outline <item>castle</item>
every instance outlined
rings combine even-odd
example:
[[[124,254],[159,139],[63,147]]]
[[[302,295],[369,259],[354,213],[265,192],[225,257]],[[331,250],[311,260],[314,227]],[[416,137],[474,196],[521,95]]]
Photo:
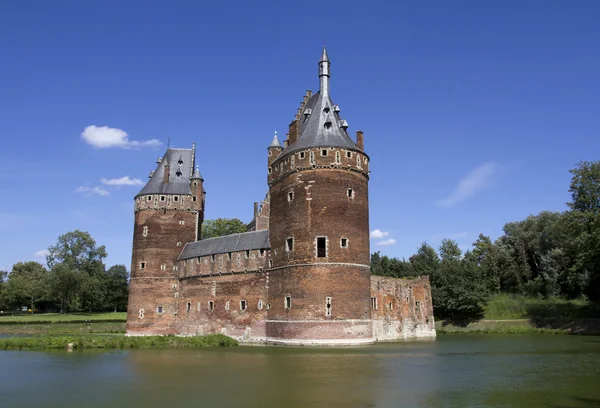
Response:
[[[205,208],[204,181],[195,163],[195,144],[189,149],[168,148],[148,182],[135,198],[135,220],[127,324],[127,335],[199,335],[222,332],[241,341],[297,345],[353,345],[405,338],[435,337],[429,278],[405,279],[371,276],[370,269],[368,187],[370,160],[364,149],[364,133],[358,130],[355,143],[347,133],[348,123],[340,117],[340,108],[332,102],[329,92],[330,62],[325,48],[319,62],[320,89],[316,94],[307,91],[282,146],[276,135],[267,149],[268,194],[262,202],[254,204],[254,218],[248,225],[248,232],[202,240],[201,231]]]

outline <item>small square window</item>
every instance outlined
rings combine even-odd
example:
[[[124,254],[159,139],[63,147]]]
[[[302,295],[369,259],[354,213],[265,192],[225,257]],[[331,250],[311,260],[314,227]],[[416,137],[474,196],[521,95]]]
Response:
[[[347,248],[348,246],[348,242],[347,238],[341,238],[340,243],[341,247],[343,248]]]
[[[306,158],[305,157],[305,152],[300,152],[299,154],[299,158],[302,159]]]
[[[191,306],[192,306],[191,302],[187,302],[186,309],[187,312],[190,312],[191,310]]]
[[[215,260],[215,254],[212,254],[211,257],[211,262],[214,262]]]
[[[139,266],[140,266],[140,269],[145,269],[146,265],[146,264],[145,262],[141,262]]]
[[[197,200],[197,196],[193,196],[192,199],[193,202],[196,202]]]
[[[286,251],[291,251],[293,250],[294,242],[293,238],[287,238],[286,241]]]
[[[321,152],[321,156],[327,156],[328,152],[326,149],[322,149]]]
[[[232,258],[232,253],[230,252],[228,252],[227,256],[228,260],[231,260]]]
[[[250,250],[246,250],[245,253],[245,258],[248,259],[250,258]]]
[[[152,201],[152,197],[150,196],[148,196],[147,199],[147,201]]]
[[[245,311],[247,307],[247,303],[246,300],[241,300],[240,303],[240,310]]]
[[[347,197],[350,198],[354,198],[354,190],[352,188],[348,188],[347,191]]]
[[[182,246],[182,242],[177,242],[177,246],[179,247]]]
[[[270,167],[268,167],[268,174],[271,174],[272,172],[272,168]]]
[[[346,157],[349,158],[351,158],[352,154],[350,151],[347,151],[346,153]]]
[[[290,202],[292,201],[294,197],[294,193],[292,192],[288,192],[287,195],[287,201]]]
[[[214,310],[214,301],[208,301],[208,310],[210,311]]]
[[[173,199],[176,203],[177,202],[179,198],[178,196],[174,196]]]
[[[285,309],[290,309],[291,307],[291,296],[286,296],[285,299],[284,303]]]
[[[158,306],[157,309],[157,313],[159,314],[163,314],[163,308],[162,306]]]
[[[160,201],[164,201],[163,202],[165,201],[165,196],[163,195],[160,196]]]

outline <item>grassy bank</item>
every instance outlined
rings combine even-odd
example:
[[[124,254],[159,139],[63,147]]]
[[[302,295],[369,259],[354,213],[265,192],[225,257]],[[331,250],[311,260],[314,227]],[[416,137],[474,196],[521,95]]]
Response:
[[[556,298],[551,298],[545,299],[506,294],[498,294],[491,297],[484,311],[484,319],[489,320],[532,319],[573,319],[600,318],[600,305],[581,300],[567,300]]]
[[[66,323],[23,324],[0,325],[0,335],[53,335],[103,333],[112,334],[125,334],[125,322],[114,323],[94,322],[87,324],[82,322],[74,323]]]
[[[89,321],[96,322],[104,322],[108,323],[113,322],[126,322],[126,312],[111,312],[109,313],[70,313],[66,314],[52,313],[6,316],[0,315],[0,325],[23,324],[62,324],[77,323]]]
[[[165,336],[131,337],[120,335],[111,336],[93,335],[50,336],[30,337],[17,337],[0,339],[0,350],[61,350],[106,349],[146,349],[169,348],[191,348],[214,347],[230,347],[238,345],[237,341],[223,335],[214,335],[187,337]]]

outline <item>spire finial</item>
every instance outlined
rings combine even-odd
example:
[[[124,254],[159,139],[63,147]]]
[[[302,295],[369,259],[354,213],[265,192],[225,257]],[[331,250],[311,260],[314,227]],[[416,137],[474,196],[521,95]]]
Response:
[[[324,45],[321,58],[319,62],[319,68],[320,88],[320,92],[324,95],[328,95],[329,91],[330,64],[326,48]]]

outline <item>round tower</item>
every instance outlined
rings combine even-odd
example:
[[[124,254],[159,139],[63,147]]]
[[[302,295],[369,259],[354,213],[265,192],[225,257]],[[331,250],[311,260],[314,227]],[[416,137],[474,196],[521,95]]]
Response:
[[[319,65],[320,91],[310,97],[303,106],[302,112],[290,126],[290,144],[273,160],[269,177],[270,195],[270,238],[272,266],[269,271],[269,304],[267,334],[272,341],[293,344],[360,344],[372,341],[370,302],[370,262],[368,196],[369,158],[348,135],[346,121],[341,119],[339,106],[333,104],[329,94],[329,59],[324,48]],[[297,137],[292,137],[292,132],[297,132]]]
[[[127,335],[178,334],[177,322],[179,289],[177,260],[186,243],[195,241],[199,238],[204,211],[204,199],[203,180],[198,170],[194,172],[195,146],[191,149],[168,149],[164,156],[157,161],[158,168],[150,174],[150,180],[135,198],[133,246],[127,322]]]

